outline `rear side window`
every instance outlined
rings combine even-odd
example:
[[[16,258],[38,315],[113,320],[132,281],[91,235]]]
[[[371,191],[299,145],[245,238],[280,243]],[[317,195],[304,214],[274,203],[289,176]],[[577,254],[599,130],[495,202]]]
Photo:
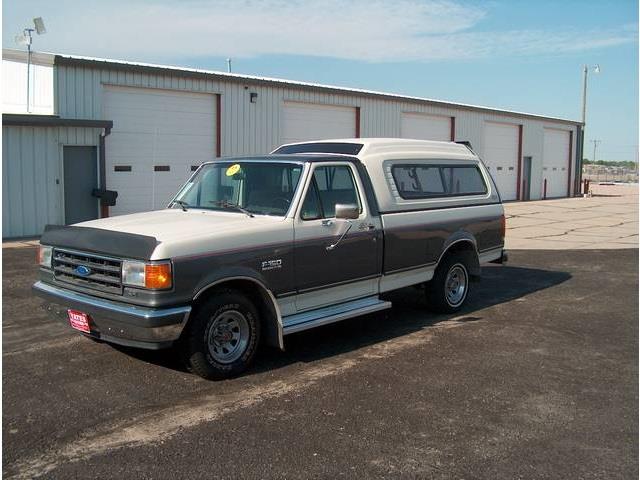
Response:
[[[422,198],[426,196],[437,196],[445,194],[445,189],[439,167],[407,166],[393,167],[393,174],[396,185],[403,198]]]
[[[392,175],[400,196],[404,199],[413,199],[484,194],[488,191],[478,167],[469,165],[460,166],[442,165],[394,165],[392,169]]]
[[[442,167],[443,179],[445,183],[447,191],[450,195],[459,195],[482,194],[486,193],[486,188],[482,177],[477,167]]]

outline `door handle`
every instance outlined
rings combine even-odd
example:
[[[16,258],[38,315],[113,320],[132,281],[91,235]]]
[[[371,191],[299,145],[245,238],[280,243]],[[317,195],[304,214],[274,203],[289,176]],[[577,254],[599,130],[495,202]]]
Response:
[[[361,223],[360,225],[359,223],[358,229],[362,231],[363,230],[372,230],[376,228],[376,227],[374,224],[370,223]]]
[[[334,225],[333,224],[333,220],[331,219],[324,219],[326,220],[322,220],[321,225],[326,227]]]

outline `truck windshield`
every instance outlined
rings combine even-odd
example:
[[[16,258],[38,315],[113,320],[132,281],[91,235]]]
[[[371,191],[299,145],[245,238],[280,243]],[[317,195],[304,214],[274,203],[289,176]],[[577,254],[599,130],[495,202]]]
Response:
[[[303,168],[301,164],[236,161],[210,163],[199,169],[198,173],[184,186],[174,200],[173,208],[219,210],[236,211],[262,215],[285,216],[288,211]]]

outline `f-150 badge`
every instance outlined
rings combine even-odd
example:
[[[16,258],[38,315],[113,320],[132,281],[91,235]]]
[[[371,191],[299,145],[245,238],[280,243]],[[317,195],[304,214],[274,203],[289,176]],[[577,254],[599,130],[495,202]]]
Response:
[[[264,271],[278,269],[282,268],[282,261],[281,259],[277,259],[275,260],[271,260],[263,261],[262,264],[262,271]]]

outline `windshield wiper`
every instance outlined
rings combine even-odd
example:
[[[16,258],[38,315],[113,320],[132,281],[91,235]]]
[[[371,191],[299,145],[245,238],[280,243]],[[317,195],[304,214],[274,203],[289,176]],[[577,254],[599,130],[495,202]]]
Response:
[[[234,203],[229,202],[226,200],[221,200],[217,201],[211,201],[211,204],[212,203],[223,208],[230,209],[234,209],[245,214],[250,217],[253,218],[254,216],[251,212],[240,206]]]
[[[188,207],[190,206],[189,204],[181,200],[174,200],[173,202],[174,204],[178,204],[182,209],[182,210],[186,212]]]

